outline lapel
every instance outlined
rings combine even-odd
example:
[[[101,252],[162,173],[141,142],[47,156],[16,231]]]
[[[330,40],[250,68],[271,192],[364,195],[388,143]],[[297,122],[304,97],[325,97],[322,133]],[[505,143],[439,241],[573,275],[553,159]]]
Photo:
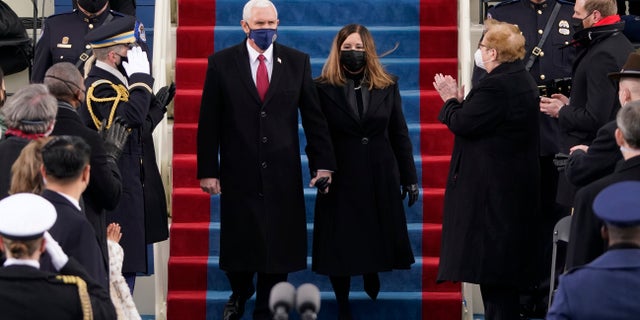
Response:
[[[380,107],[382,105],[385,98],[392,90],[393,86],[388,87],[383,89],[374,89],[368,92],[370,93],[369,105],[364,116],[364,121],[369,117],[367,116],[374,114]]]
[[[265,100],[263,105],[267,104],[273,95],[276,90],[274,88],[278,87],[282,77],[283,71],[283,65],[284,61],[279,55],[280,51],[280,47],[277,43],[273,43],[273,52],[272,73],[271,78],[267,92],[265,96]]]
[[[354,113],[349,106],[344,89],[344,87],[338,87],[326,84],[321,84],[318,88],[324,92],[326,96],[330,98],[338,108],[348,115],[350,118],[358,124],[360,124],[360,119]]]
[[[260,104],[262,103],[259,97],[256,86],[253,80],[250,64],[248,52],[246,46],[246,40],[237,46],[237,53],[235,56],[235,60],[238,71],[237,75],[239,76],[241,80],[244,84],[246,88],[245,92],[249,92],[251,96],[254,100]]]

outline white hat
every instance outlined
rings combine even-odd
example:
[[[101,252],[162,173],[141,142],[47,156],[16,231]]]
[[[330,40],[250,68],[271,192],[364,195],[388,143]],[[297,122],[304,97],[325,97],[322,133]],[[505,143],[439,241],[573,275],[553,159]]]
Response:
[[[49,201],[38,195],[30,193],[19,193],[10,196],[0,201],[0,236],[14,240],[31,240],[36,239],[42,236],[44,232],[51,228],[56,221],[57,215],[55,208]]]

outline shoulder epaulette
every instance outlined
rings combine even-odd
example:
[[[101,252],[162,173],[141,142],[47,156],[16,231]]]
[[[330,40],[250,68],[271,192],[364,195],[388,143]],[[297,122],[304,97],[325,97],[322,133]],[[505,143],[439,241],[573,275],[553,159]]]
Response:
[[[120,102],[127,102],[129,97],[129,91],[123,84],[117,84],[105,79],[94,81],[87,90],[86,97],[87,108],[89,112],[96,129],[101,129],[101,120],[94,113],[92,102],[101,103],[108,102],[112,102],[112,104],[109,116],[107,120],[106,129],[110,128],[114,118],[116,110]],[[94,95],[95,88],[103,84],[108,85],[116,92],[116,96],[113,97],[99,98]]]
[[[80,299],[81,307],[83,315],[83,320],[88,320],[93,319],[93,313],[89,295],[87,289],[87,285],[85,281],[81,278],[77,276],[69,275],[59,275],[55,278],[66,284],[71,284],[76,286],[78,290],[78,294]]]
[[[500,7],[502,6],[511,4],[516,3],[522,1],[520,0],[507,0],[503,1],[494,5],[494,8]]]

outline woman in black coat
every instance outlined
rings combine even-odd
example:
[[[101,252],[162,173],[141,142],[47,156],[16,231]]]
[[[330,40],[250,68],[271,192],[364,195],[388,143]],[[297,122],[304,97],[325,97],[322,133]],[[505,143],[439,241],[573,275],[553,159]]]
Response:
[[[488,74],[463,100],[463,88],[459,88],[452,77],[436,74],[434,86],[445,102],[438,119],[447,126],[455,136],[454,146],[445,195],[442,242],[438,281],[460,281],[480,284],[487,319],[519,319],[518,289],[529,284],[535,279],[526,271],[535,267],[530,258],[539,256],[534,252],[535,220],[539,205],[538,124],[538,91],[534,80],[525,69],[522,59],[525,55],[524,38],[516,26],[489,19],[485,25],[487,30],[475,55],[476,65],[487,70]]]
[[[384,71],[379,61],[371,34],[363,25],[351,24],[342,28],[334,39],[329,57],[316,83],[322,108],[328,122],[338,168],[332,177],[330,191],[325,190],[318,193],[315,212],[313,252],[313,271],[330,276],[339,307],[341,319],[350,319],[348,300],[351,275],[364,275],[365,290],[373,300],[379,291],[378,272],[400,269],[409,269],[414,260],[409,241],[402,199],[409,193],[409,206],[418,199],[417,176],[407,127],[403,114],[398,86],[396,78]]]

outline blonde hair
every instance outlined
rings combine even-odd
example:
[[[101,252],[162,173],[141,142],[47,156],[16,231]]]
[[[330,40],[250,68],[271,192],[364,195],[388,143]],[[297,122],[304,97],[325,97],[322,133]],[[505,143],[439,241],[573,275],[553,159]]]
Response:
[[[616,0],[585,0],[584,7],[585,11],[589,14],[596,10],[600,12],[603,18],[604,17],[612,16],[617,14],[617,7]]]
[[[11,174],[12,172],[9,194],[21,193],[26,192],[31,193],[40,194],[44,188],[42,176],[40,172],[40,169],[43,163],[41,151],[42,147],[52,140],[52,137],[46,137],[30,141],[22,150],[11,168]]]
[[[347,81],[340,63],[340,57],[341,47],[348,36],[354,33],[358,33],[363,43],[366,64],[364,70],[364,76],[363,83],[368,83],[369,89],[380,89],[385,88],[395,83],[394,77],[386,72],[379,60],[373,38],[368,30],[365,26],[357,24],[350,24],[343,27],[334,38],[328,58],[322,69],[321,75],[317,79],[318,82],[330,84],[336,86],[343,86]]]
[[[515,25],[493,19],[487,19],[485,23],[486,33],[483,35],[485,47],[497,50],[497,58],[498,62],[512,62],[523,59],[525,55],[525,39],[519,28]]]

